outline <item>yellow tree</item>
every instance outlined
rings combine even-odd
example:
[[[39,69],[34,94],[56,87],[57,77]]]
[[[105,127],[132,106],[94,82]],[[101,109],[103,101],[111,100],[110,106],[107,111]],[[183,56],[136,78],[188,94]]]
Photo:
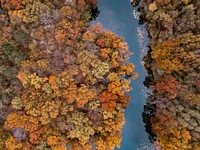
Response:
[[[164,70],[168,74],[174,71],[178,71],[183,70],[184,67],[182,62],[183,58],[184,57],[179,55],[179,54],[185,51],[181,48],[180,47],[180,39],[174,39],[166,41],[160,45],[154,50],[153,49],[152,55],[151,53],[153,59],[155,60],[156,66],[160,69]]]

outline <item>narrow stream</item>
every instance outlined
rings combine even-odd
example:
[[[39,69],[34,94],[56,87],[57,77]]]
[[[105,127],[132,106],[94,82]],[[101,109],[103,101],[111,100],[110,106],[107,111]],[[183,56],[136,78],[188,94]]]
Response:
[[[98,22],[102,23],[104,29],[110,29],[116,34],[124,37],[129,46],[130,51],[134,52],[130,59],[131,62],[135,64],[135,70],[140,76],[132,82],[133,91],[130,92],[131,98],[132,98],[128,108],[125,112],[126,122],[124,126],[122,135],[123,139],[122,141],[120,150],[154,150],[153,146],[149,141],[148,136],[145,130],[144,124],[142,118],[143,105],[145,104],[146,98],[146,94],[147,92],[143,84],[144,79],[147,74],[142,64],[142,58],[145,54],[147,50],[146,45],[148,41],[147,34],[144,28],[144,26],[138,25],[138,21],[132,14],[134,9],[131,5],[129,0],[99,0],[98,6],[100,13],[96,20],[91,23],[95,24]]]

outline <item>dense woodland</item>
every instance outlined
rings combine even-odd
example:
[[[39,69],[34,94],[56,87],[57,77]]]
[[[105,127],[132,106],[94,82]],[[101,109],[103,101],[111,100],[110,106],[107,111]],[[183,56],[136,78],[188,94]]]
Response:
[[[146,68],[149,74],[144,84],[153,91],[149,97],[143,113],[144,121],[146,124],[146,128],[150,135],[150,139],[155,143],[157,149],[168,150],[200,150],[200,0],[142,0],[139,10],[141,12],[140,23],[146,22],[146,27],[148,31],[150,39],[149,47],[149,51],[147,55],[144,59]],[[135,1],[131,4],[137,5],[139,1]]]
[[[101,24],[89,26],[89,21],[93,18],[92,13],[96,8],[96,0],[0,0],[0,128],[0,150],[89,150],[93,149],[102,150],[110,150],[120,146],[122,127],[125,121],[124,111],[128,104],[131,97],[127,94],[132,88],[128,85],[137,75],[134,71],[134,65],[129,62],[130,51],[126,42],[124,42],[123,37],[119,37],[110,31],[104,31]],[[143,114],[150,137],[157,149],[168,150],[200,150],[200,0],[142,0],[140,8],[140,23],[145,22],[150,37],[149,50],[148,54],[144,59],[149,75],[144,84],[154,91],[149,98]],[[132,5],[137,5],[140,0],[135,0]]]
[[[96,9],[96,0],[0,0],[0,107],[0,150],[89,150],[93,149],[102,150],[113,150],[115,146],[120,147],[122,127],[125,121],[124,116],[124,110],[128,105],[131,96],[125,93],[131,90],[129,86],[131,80],[138,76],[133,70],[135,66],[129,62],[129,57],[131,53],[126,42],[124,42],[123,37],[119,37],[110,31],[104,31],[101,24],[93,25],[89,27],[89,21],[93,17],[91,12]]]

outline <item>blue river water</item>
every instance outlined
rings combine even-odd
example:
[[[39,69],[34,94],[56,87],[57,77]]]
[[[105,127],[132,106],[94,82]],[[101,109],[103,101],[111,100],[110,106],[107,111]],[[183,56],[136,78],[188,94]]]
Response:
[[[148,41],[147,33],[146,32],[144,26],[138,25],[138,20],[132,14],[134,9],[131,5],[129,0],[98,0],[98,6],[100,13],[96,20],[91,23],[95,24],[98,22],[102,23],[104,29],[109,29],[119,36],[123,36],[126,42],[128,43],[130,51],[134,52],[130,59],[131,62],[135,64],[135,70],[139,75],[139,77],[133,81],[131,85],[133,89],[129,94],[131,95],[131,101],[125,113],[126,122],[124,126],[122,135],[123,139],[122,141],[120,150],[154,150],[154,148],[148,139],[148,135],[145,131],[144,124],[142,118],[143,105],[145,104],[146,98],[146,94],[147,92],[143,84],[144,79],[147,74],[142,64],[142,58],[145,54],[147,50],[146,46]]]

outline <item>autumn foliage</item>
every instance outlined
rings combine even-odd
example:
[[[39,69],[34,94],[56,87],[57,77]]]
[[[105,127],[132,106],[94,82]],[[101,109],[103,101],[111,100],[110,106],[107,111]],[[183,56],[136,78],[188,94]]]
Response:
[[[185,149],[183,150],[190,149],[191,147],[191,145],[189,143],[191,139],[191,136],[188,130],[180,125],[177,124],[175,120],[171,117],[169,113],[165,111],[161,112],[158,112],[154,115],[156,116],[152,118],[152,129],[154,133],[156,133],[159,138],[159,143],[162,148],[162,149],[166,150],[170,149],[169,150],[175,149],[173,150]]]
[[[200,8],[199,1],[185,0],[146,0],[141,3],[142,16],[147,23],[147,27],[150,38],[150,43],[149,45],[151,49],[145,59],[147,68],[150,75],[149,76],[150,81],[145,81],[152,90],[152,95],[150,96],[144,112],[144,119],[147,124],[147,129],[150,134],[151,139],[154,143],[157,149],[168,150],[199,150],[200,146],[200,124],[199,120],[200,112],[200,93],[199,86],[200,74],[199,70],[200,66],[200,59],[199,55],[200,43],[200,27],[198,23],[200,21],[198,17]]]
[[[168,76],[166,77],[162,76],[159,78],[161,78],[156,84],[155,86],[157,91],[159,92],[157,93],[165,94],[166,97],[170,99],[174,99],[176,97],[177,89],[177,84],[178,84],[176,80],[172,77]]]
[[[3,98],[0,99],[3,104],[0,109],[5,110],[0,113],[0,149],[11,150],[29,150],[33,149],[42,150],[63,150],[67,149],[76,150],[88,150],[95,149],[100,150],[113,149],[117,146],[120,147],[122,127],[124,123],[124,111],[131,97],[125,93],[131,91],[130,83],[132,79],[136,78],[137,74],[133,72],[135,66],[128,61],[130,54],[127,43],[122,38],[117,36],[110,30],[104,31],[101,24],[93,25],[89,27],[88,22],[91,18],[90,11],[96,7],[96,1],[92,0],[60,1],[38,0],[34,1],[30,0],[22,0],[13,1],[1,0],[1,7],[4,12],[0,17],[1,21],[2,32],[0,47],[0,54],[1,58],[0,62],[1,68],[6,68],[0,74],[2,78],[1,83]],[[5,19],[9,17],[9,21]]]
[[[16,9],[17,10],[23,8],[23,6],[25,3],[25,1],[21,0],[1,0],[0,3],[2,8],[8,9],[8,10],[12,9]]]

